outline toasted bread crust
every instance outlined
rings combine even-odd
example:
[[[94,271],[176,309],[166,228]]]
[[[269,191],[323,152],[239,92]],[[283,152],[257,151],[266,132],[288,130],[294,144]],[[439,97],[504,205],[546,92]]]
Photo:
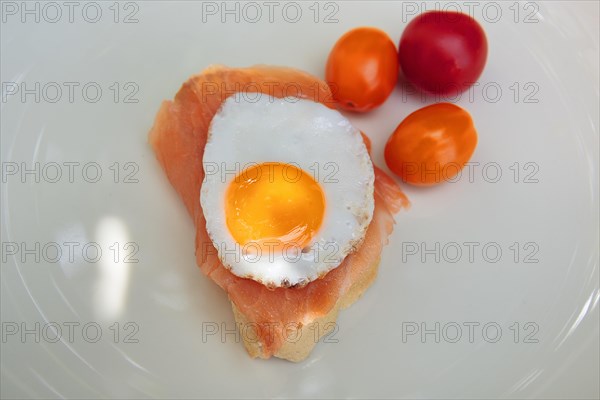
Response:
[[[377,275],[380,259],[379,257],[365,272],[361,278],[352,284],[348,291],[341,297],[340,297],[331,311],[327,314],[315,319],[309,323],[299,328],[298,332],[294,336],[294,340],[285,340],[283,344],[274,356],[294,362],[298,362],[304,360],[310,353],[320,338],[331,331],[335,326],[339,311],[348,307],[358,300],[375,279]],[[247,351],[252,358],[261,357],[261,342],[253,339],[257,337],[255,330],[252,335],[242,334],[242,338]],[[231,302],[232,307],[237,326],[251,326],[251,321]]]

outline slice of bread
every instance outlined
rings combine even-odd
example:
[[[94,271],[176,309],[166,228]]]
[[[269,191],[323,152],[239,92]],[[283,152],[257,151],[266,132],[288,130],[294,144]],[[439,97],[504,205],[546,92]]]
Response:
[[[378,258],[365,272],[357,281],[353,283],[344,295],[340,297],[331,311],[327,314],[315,319],[309,323],[299,328],[298,332],[294,334],[294,340],[285,340],[282,346],[275,355],[276,357],[295,362],[303,361],[310,353],[320,338],[332,331],[335,327],[335,323],[340,309],[344,309],[348,307],[361,297],[366,290],[373,282],[377,275],[380,258]],[[247,351],[253,358],[262,356],[261,349],[262,345],[260,341],[254,339],[258,337],[256,331],[252,326],[252,322],[232,302],[232,307],[237,327],[248,327],[249,332],[245,331],[241,336]]]

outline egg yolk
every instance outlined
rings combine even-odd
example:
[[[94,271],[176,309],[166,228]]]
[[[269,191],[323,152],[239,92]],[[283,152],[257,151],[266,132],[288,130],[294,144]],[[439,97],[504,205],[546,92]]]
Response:
[[[261,247],[278,248],[287,245],[297,246],[303,248],[310,243],[311,239],[321,226],[325,210],[325,199],[322,189],[312,176],[294,165],[275,162],[268,162],[260,164],[256,164],[242,171],[230,184],[227,190],[225,200],[225,213],[228,229],[237,243],[244,245],[253,241]]]

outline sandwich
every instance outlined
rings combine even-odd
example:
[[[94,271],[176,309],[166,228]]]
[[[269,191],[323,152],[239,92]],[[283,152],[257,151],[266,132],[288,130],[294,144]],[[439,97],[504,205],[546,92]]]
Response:
[[[233,68],[213,65],[185,82],[172,101],[162,102],[149,135],[149,141],[164,172],[186,207],[196,227],[195,249],[196,261],[202,272],[226,292],[246,349],[250,356],[264,358],[276,357],[297,362],[306,358],[320,338],[333,330],[339,311],[353,304],[373,282],[377,274],[381,251],[394,227],[394,214],[408,205],[408,200],[393,179],[371,162],[369,139],[334,108],[330,89],[325,82],[304,72],[290,68],[263,66]]]

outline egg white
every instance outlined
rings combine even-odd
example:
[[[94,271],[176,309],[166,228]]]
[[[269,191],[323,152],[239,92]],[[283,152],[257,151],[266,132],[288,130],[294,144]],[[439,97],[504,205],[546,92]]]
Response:
[[[324,275],[341,264],[345,257],[361,243],[373,215],[374,203],[374,172],[371,160],[360,133],[342,114],[319,103],[294,97],[280,98],[255,93],[244,95],[232,95],[225,101],[211,123],[203,158],[205,174],[199,199],[206,221],[206,228],[224,266],[240,277],[250,278],[270,287],[302,286]],[[256,248],[238,245],[227,227],[225,211],[225,194],[232,180],[246,168],[263,162],[278,162],[291,164],[312,175],[321,187],[326,201],[325,212],[321,226],[309,245],[303,249],[288,248],[286,253],[274,251],[255,252]]]

